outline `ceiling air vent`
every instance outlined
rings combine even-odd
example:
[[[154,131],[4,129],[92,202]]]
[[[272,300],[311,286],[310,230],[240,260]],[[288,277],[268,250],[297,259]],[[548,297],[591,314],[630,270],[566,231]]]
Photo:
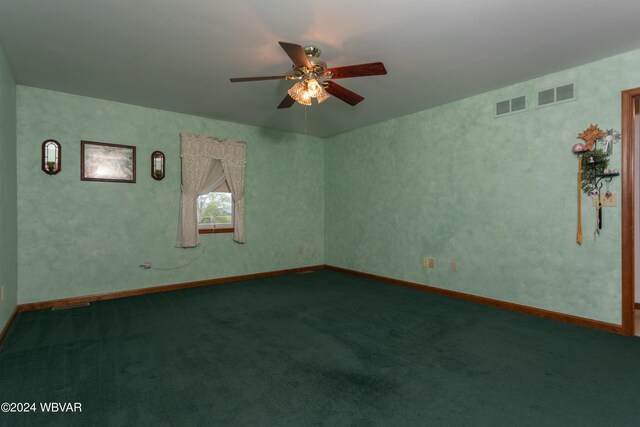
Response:
[[[543,107],[561,102],[570,101],[575,99],[574,92],[574,85],[575,84],[571,83],[554,88],[542,90],[538,92],[538,100],[537,107]]]
[[[526,100],[526,96],[520,96],[512,99],[501,101],[496,103],[496,107],[495,112],[496,117],[518,112],[526,110],[527,106]]]

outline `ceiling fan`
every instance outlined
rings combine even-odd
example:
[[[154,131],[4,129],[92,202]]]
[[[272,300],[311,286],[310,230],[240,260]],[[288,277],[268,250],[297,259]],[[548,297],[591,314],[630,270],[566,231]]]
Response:
[[[318,103],[323,102],[332,95],[350,105],[355,106],[365,98],[332,81],[333,79],[380,75],[388,74],[382,62],[378,62],[331,68],[327,68],[326,62],[320,59],[320,48],[309,46],[304,48],[300,45],[286,42],[278,42],[293,63],[293,75],[287,75],[252,77],[230,78],[231,83],[268,80],[294,80],[298,82],[289,90],[287,95],[278,106],[279,109],[291,107],[296,101],[303,105],[311,105],[311,100],[315,98]]]

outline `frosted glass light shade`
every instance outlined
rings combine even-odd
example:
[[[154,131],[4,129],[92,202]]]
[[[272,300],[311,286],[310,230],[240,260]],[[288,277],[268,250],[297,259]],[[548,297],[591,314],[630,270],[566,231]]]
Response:
[[[311,97],[307,91],[305,86],[303,82],[297,82],[294,86],[289,89],[288,93],[294,100],[303,105],[311,105]]]
[[[307,106],[311,105],[311,101],[314,97],[320,104],[330,97],[322,85],[315,79],[304,79],[298,82],[292,87],[288,91],[289,96],[299,103]]]

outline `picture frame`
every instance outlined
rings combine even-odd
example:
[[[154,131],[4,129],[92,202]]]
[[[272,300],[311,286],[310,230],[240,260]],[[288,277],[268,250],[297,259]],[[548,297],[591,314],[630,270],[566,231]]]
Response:
[[[126,183],[136,183],[136,147],[126,145],[89,141],[82,140],[81,143],[81,181],[88,181],[113,182]]]

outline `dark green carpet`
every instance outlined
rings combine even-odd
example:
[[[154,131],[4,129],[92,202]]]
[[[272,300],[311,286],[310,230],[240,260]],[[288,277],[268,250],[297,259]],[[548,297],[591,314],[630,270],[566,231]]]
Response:
[[[89,307],[63,311],[39,311],[20,314],[0,350],[0,402],[81,402],[82,414],[0,414],[0,425],[94,426],[107,425],[179,426],[196,425],[356,425],[619,426],[640,424],[640,340],[604,333],[324,270],[307,274],[289,275],[96,303]]]

